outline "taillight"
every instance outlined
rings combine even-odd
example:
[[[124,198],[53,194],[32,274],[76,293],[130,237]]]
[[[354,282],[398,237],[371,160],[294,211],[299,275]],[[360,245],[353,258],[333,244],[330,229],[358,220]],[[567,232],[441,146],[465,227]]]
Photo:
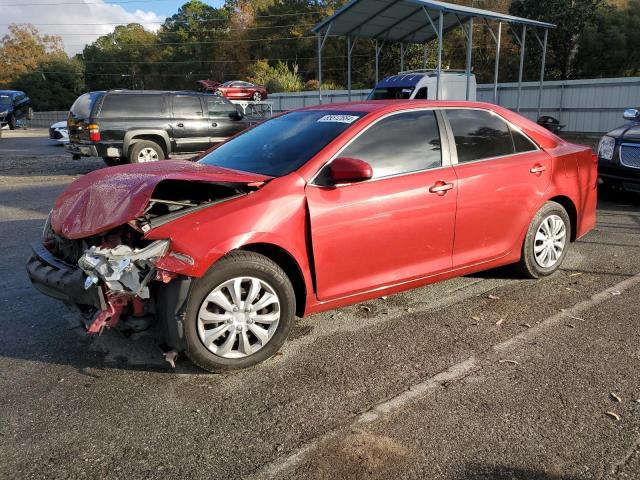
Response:
[[[96,124],[89,124],[88,127],[89,133],[89,137],[90,141],[94,142],[98,142],[100,141],[100,137],[99,126]]]

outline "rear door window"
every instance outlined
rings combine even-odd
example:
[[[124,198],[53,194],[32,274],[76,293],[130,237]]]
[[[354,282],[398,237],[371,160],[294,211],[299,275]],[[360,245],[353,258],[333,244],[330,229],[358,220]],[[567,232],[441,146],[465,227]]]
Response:
[[[203,117],[202,107],[199,96],[189,95],[176,95],[173,99],[173,113],[175,118],[199,118]]]
[[[165,103],[165,95],[157,94],[107,94],[102,105],[100,116],[104,118],[119,118],[123,117],[134,118],[143,118],[156,117],[165,118],[169,116]]]
[[[520,132],[514,132],[502,118],[491,112],[484,110],[458,109],[447,109],[445,111],[455,139],[458,163],[462,163],[509,155],[522,151],[535,150],[535,146]],[[520,135],[517,140],[519,150],[516,149],[515,140],[511,133]],[[529,142],[526,147],[524,141]]]
[[[435,168],[442,165],[441,146],[438,125],[434,112],[430,110],[422,110],[394,114],[379,121],[365,131],[340,153],[340,157],[350,157],[362,160],[370,164],[373,170],[373,178],[377,178]]]

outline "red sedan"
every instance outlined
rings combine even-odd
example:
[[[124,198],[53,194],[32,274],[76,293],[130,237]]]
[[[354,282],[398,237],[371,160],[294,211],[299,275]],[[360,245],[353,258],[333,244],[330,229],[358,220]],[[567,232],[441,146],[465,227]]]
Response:
[[[560,267],[571,242],[594,228],[596,200],[596,158],[589,148],[564,141],[538,125],[504,108],[484,103],[415,101],[411,100],[322,105],[286,113],[265,122],[214,148],[197,163],[174,161],[119,166],[90,173],[71,184],[56,202],[42,240],[34,244],[27,271],[37,289],[78,308],[90,333],[109,327],[133,330],[156,326],[165,344],[207,370],[220,371],[243,368],[269,358],[283,345],[295,318],[502,265],[516,264],[524,275],[535,278],[551,274]]]
[[[261,101],[267,98],[267,89],[261,85],[256,85],[252,83],[243,81],[228,81],[216,87],[215,93],[223,96],[231,100],[244,100]]]

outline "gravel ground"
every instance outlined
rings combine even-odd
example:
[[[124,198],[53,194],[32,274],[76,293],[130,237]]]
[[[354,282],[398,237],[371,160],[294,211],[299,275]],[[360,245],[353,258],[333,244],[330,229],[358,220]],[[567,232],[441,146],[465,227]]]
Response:
[[[571,247],[562,270],[541,281],[522,280],[507,269],[473,275],[299,320],[281,354],[259,366],[231,375],[208,375],[181,359],[172,371],[148,337],[124,338],[112,330],[99,337],[86,337],[62,306],[34,291],[23,270],[29,242],[38,238],[43,221],[57,195],[73,177],[102,166],[101,161],[72,161],[44,138],[6,137],[0,139],[0,239],[4,248],[0,273],[0,478],[285,478],[546,479],[640,479],[640,327],[640,198],[631,196],[601,198],[596,229]]]

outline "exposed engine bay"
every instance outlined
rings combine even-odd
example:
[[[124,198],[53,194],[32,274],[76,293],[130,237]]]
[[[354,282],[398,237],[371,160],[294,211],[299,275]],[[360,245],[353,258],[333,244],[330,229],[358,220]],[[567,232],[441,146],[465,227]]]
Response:
[[[74,268],[79,267],[86,276],[83,287],[87,290],[96,287],[99,293],[100,306],[71,305],[83,314],[88,333],[100,333],[104,328],[117,327],[121,319],[129,320],[128,328],[135,331],[144,330],[153,324],[156,311],[156,303],[153,297],[154,285],[168,283],[178,277],[176,273],[155,267],[155,261],[167,255],[181,256],[179,252],[170,252],[170,239],[152,241],[145,239],[145,233],[158,226],[198,210],[245,195],[256,189],[257,185],[198,182],[179,180],[166,180],[157,184],[142,214],[127,223],[102,234],[80,239],[67,239],[55,233],[48,219],[43,234],[44,246],[53,256]]]

